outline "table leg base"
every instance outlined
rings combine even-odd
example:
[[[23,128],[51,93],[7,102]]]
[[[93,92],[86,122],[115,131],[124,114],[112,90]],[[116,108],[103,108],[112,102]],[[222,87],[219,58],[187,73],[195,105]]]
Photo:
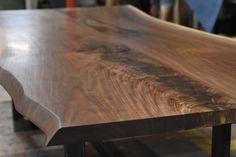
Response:
[[[225,125],[215,126],[212,129],[212,157],[230,157],[230,151],[231,133],[231,124],[223,124]]]
[[[82,143],[70,144],[64,145],[64,155],[65,153],[64,157],[85,157],[85,143],[80,142]]]
[[[113,157],[113,155],[109,152],[110,151],[106,149],[106,147],[101,143],[103,142],[91,142],[92,146],[96,149],[100,156],[101,155],[103,157]]]
[[[13,119],[13,123],[14,131],[17,132],[24,131],[35,130],[39,128],[37,127],[32,123],[30,121],[26,120],[25,119],[21,114],[17,112],[14,106],[14,102],[12,100],[12,109]]]

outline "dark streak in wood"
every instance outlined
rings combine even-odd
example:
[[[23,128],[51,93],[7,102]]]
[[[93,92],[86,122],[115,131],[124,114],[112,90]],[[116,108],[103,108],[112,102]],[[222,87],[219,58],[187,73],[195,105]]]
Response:
[[[231,107],[232,105],[236,105],[235,103],[231,104],[230,101],[227,101],[226,96],[222,93],[218,93],[214,92],[208,87],[204,86],[199,82],[191,79],[165,66],[159,62],[155,62],[154,64],[146,62],[145,60],[151,60],[141,53],[131,49],[124,45],[113,45],[109,44],[97,45],[90,44],[87,48],[83,48],[82,50],[77,50],[78,52],[93,55],[93,53],[99,53],[101,60],[106,60],[112,63],[119,63],[123,66],[127,67],[127,69],[133,69],[132,73],[133,72],[140,75],[136,77],[142,77],[146,80],[150,80],[150,82],[154,82],[160,83],[169,88],[165,90],[171,90],[176,91],[183,94],[182,97],[184,99],[189,99],[189,97],[193,97],[193,101],[197,102],[194,104],[200,103],[202,106],[203,102],[214,110],[220,107]],[[174,108],[182,108],[186,107],[184,103],[183,106],[174,106]],[[115,65],[114,69],[118,68]],[[174,97],[172,100],[175,99],[179,99]],[[182,100],[186,102],[189,100]]]
[[[94,29],[99,32],[104,33],[114,33],[118,35],[128,36],[132,36],[141,37],[144,35],[146,35],[145,32],[143,32],[136,30],[124,28],[111,25],[103,22],[99,20],[97,20],[91,17],[88,17],[88,18],[85,22],[86,25]]]

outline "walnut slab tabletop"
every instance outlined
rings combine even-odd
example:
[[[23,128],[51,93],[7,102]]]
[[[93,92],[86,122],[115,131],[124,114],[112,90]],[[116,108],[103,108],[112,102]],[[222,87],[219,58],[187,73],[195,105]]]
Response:
[[[201,127],[214,126],[236,122],[236,42],[230,39],[209,34],[168,23],[153,18],[130,6],[120,7],[100,7],[62,10],[4,11],[0,12],[0,83],[12,97],[17,111],[28,119],[45,133],[47,138],[46,145],[68,144],[80,141],[90,141],[153,134],[168,131],[191,129]]]

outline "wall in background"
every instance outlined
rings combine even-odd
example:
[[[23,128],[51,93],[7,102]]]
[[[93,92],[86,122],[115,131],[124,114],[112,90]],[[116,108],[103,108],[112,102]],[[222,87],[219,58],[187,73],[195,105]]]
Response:
[[[25,7],[25,1],[23,0],[0,0],[0,10],[16,9],[24,9]]]

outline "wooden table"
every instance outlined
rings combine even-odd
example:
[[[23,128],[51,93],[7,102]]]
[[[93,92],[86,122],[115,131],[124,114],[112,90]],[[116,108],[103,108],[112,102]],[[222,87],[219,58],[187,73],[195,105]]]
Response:
[[[12,97],[16,111],[28,119],[43,131],[47,137],[46,146],[64,144],[66,156],[84,156],[84,143],[101,141],[107,139],[120,138],[154,134],[163,132],[183,130],[213,126],[213,157],[229,157],[230,147],[230,127],[236,120],[236,41],[197,31],[155,19],[130,6],[122,7],[105,7],[64,10],[5,11],[0,13],[0,82]],[[19,118],[19,114],[14,116],[15,120]]]

